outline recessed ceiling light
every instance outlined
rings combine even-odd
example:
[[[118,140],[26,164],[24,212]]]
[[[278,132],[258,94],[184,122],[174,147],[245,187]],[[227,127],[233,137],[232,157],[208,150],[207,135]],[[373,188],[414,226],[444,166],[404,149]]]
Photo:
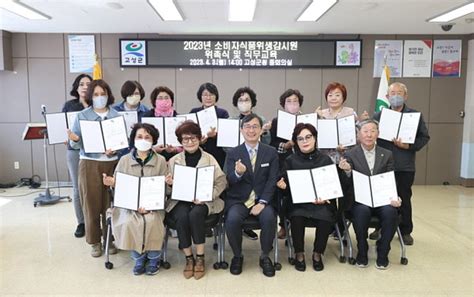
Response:
[[[310,4],[303,12],[296,21],[316,21],[330,9],[339,1],[337,0],[313,0]]]
[[[152,7],[162,20],[167,21],[183,21],[183,18],[176,5],[173,0],[147,0],[147,1]]]
[[[252,22],[256,8],[257,0],[229,0],[229,11],[228,20],[238,22]]]
[[[51,19],[51,17],[41,12],[18,1],[8,0],[4,0],[6,1],[0,1],[0,8],[2,8],[11,12],[27,19],[34,20],[47,20]]]
[[[458,7],[450,10],[442,14],[427,20],[429,22],[449,22],[453,20],[474,12],[474,2],[470,2]]]

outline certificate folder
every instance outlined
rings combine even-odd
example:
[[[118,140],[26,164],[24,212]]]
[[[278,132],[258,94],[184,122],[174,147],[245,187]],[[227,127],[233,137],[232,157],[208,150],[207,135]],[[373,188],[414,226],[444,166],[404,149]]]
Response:
[[[414,144],[421,114],[420,112],[404,113],[398,112],[387,108],[383,108],[381,112],[379,127],[379,138],[389,141],[400,138],[403,143]]]
[[[292,140],[292,135],[296,124],[301,123],[308,123],[313,125],[317,130],[317,114],[313,113],[301,115],[294,115],[290,113],[281,110],[277,110],[277,137],[288,140]]]
[[[159,132],[159,136],[157,144],[162,145],[183,146],[179,142],[176,136],[175,132],[177,127],[185,121],[184,117],[179,116],[177,117],[142,117],[142,123],[147,123],[153,125]]]
[[[354,170],[352,172],[353,178],[355,201],[373,208],[382,206],[389,205],[392,200],[397,200],[398,198],[394,171],[384,173],[371,176],[368,176]]]
[[[67,129],[71,129],[74,123],[75,118],[79,112],[60,112],[56,113],[49,113],[45,114],[46,123],[48,136],[48,140],[50,145],[67,142],[68,138]]]
[[[337,147],[338,145],[347,146],[356,145],[356,137],[355,118],[354,114],[349,116],[337,119],[318,119],[318,148],[325,149],[332,149]]]
[[[293,203],[311,203],[317,200],[328,200],[338,198],[343,196],[342,190],[336,166],[335,164],[325,166],[312,169],[288,170],[287,172]]]
[[[190,202],[197,200],[203,202],[212,201],[213,197],[214,179],[214,166],[208,166],[195,168],[177,164],[174,165],[173,185],[171,199]]]
[[[141,207],[142,207],[149,211],[152,210],[160,210],[164,209],[165,193],[165,176],[138,177],[119,172],[117,172],[115,178],[115,183],[114,206],[122,208],[136,211]]]
[[[82,139],[84,147],[84,151],[87,153],[105,153],[106,150],[110,149],[114,151],[129,147],[126,127],[124,118],[121,116],[101,121],[94,121],[80,120],[79,122],[81,129]]]
[[[218,119],[217,134],[217,147],[236,147],[244,142],[244,138],[240,131],[240,119]]]

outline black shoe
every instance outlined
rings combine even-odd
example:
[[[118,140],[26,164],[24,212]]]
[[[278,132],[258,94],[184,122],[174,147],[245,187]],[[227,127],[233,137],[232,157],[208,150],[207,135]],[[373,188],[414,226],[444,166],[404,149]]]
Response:
[[[306,269],[306,265],[304,257],[301,262],[297,259],[295,259],[294,265],[296,270],[299,271],[305,271]]]
[[[405,234],[407,235],[402,235],[402,239],[405,245],[412,245],[414,244],[414,240],[412,236],[409,234]]]
[[[356,259],[356,266],[360,268],[364,268],[368,267],[368,261],[367,257],[363,257],[358,255]]]
[[[380,231],[379,229],[375,229],[371,234],[370,232],[369,239],[372,240],[379,240],[381,236]]]
[[[236,275],[237,275],[241,274],[243,265],[243,256],[237,257],[234,256],[232,259],[230,267],[230,270],[231,274]]]
[[[269,257],[263,257],[265,258],[260,258],[259,264],[263,271],[263,274],[268,277],[273,277],[275,274],[275,269],[271,260]]]
[[[381,259],[377,258],[376,262],[375,267],[380,270],[384,270],[388,269],[389,265],[389,261],[388,258]]]
[[[258,238],[258,234],[254,232],[254,231],[250,229],[245,229],[247,230],[243,230],[243,235],[252,240],[257,240]]]
[[[76,238],[80,238],[85,236],[85,227],[84,223],[79,223],[81,224],[78,224],[76,229],[74,235]]]
[[[322,271],[324,269],[324,265],[322,259],[322,255],[320,255],[320,259],[319,261],[314,259],[314,255],[312,260],[313,264],[313,269],[316,271]]]
[[[211,228],[207,228],[209,229],[206,229],[205,233],[205,237],[209,238],[213,237],[213,232]]]

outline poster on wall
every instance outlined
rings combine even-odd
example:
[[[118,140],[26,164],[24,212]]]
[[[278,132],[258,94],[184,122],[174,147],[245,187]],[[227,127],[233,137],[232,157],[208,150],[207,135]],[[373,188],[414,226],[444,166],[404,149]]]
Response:
[[[68,35],[69,59],[69,63],[70,73],[92,73],[95,60],[95,39],[94,35]]]
[[[376,40],[375,43],[374,56],[374,60],[373,77],[380,77],[382,73],[385,63],[386,63],[390,70],[390,77],[401,77],[402,73],[402,66],[403,44],[403,40]]]
[[[146,55],[146,40],[120,40],[120,46],[121,66],[147,66]]]
[[[403,59],[403,77],[431,77],[431,66],[432,44],[432,40],[405,40],[404,46]]]
[[[361,41],[336,41],[336,66],[361,66]]]
[[[433,77],[460,77],[461,73],[461,60],[462,40],[435,40],[433,48]]]

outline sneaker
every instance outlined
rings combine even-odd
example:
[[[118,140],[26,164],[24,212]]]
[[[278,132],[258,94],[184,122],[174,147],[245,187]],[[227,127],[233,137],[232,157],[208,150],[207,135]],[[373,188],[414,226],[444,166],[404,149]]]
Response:
[[[238,275],[241,274],[243,265],[243,256],[238,257],[234,256],[232,259],[230,267],[230,273],[234,275]]]
[[[147,265],[145,269],[146,275],[156,275],[159,271],[159,266],[157,265],[149,265],[151,264]]]
[[[387,259],[377,259],[375,265],[376,268],[380,270],[384,270],[388,269],[389,265],[389,260]]]
[[[402,235],[402,239],[405,245],[412,245],[414,244],[414,240],[412,236],[409,234],[405,234],[407,235]]]
[[[144,274],[146,270],[145,265],[145,259],[141,259],[137,260],[133,269],[133,274],[136,275],[140,275]]]
[[[74,235],[76,238],[80,238],[85,236],[85,224],[83,223],[79,223],[81,224],[78,224],[76,229],[74,233]]]
[[[100,243],[95,243],[97,244],[92,244],[91,247],[92,248],[91,252],[91,256],[94,257],[100,257],[102,254],[102,247]]]
[[[357,256],[356,260],[356,264],[355,265],[360,268],[364,268],[368,267],[368,261],[367,257],[363,257]]]
[[[258,238],[258,234],[256,234],[253,230],[249,229],[245,229],[247,230],[243,230],[243,235],[250,239],[251,240],[257,240]]]
[[[370,232],[369,239],[372,240],[379,240],[381,236],[380,231],[380,229],[375,229],[371,234]]]

